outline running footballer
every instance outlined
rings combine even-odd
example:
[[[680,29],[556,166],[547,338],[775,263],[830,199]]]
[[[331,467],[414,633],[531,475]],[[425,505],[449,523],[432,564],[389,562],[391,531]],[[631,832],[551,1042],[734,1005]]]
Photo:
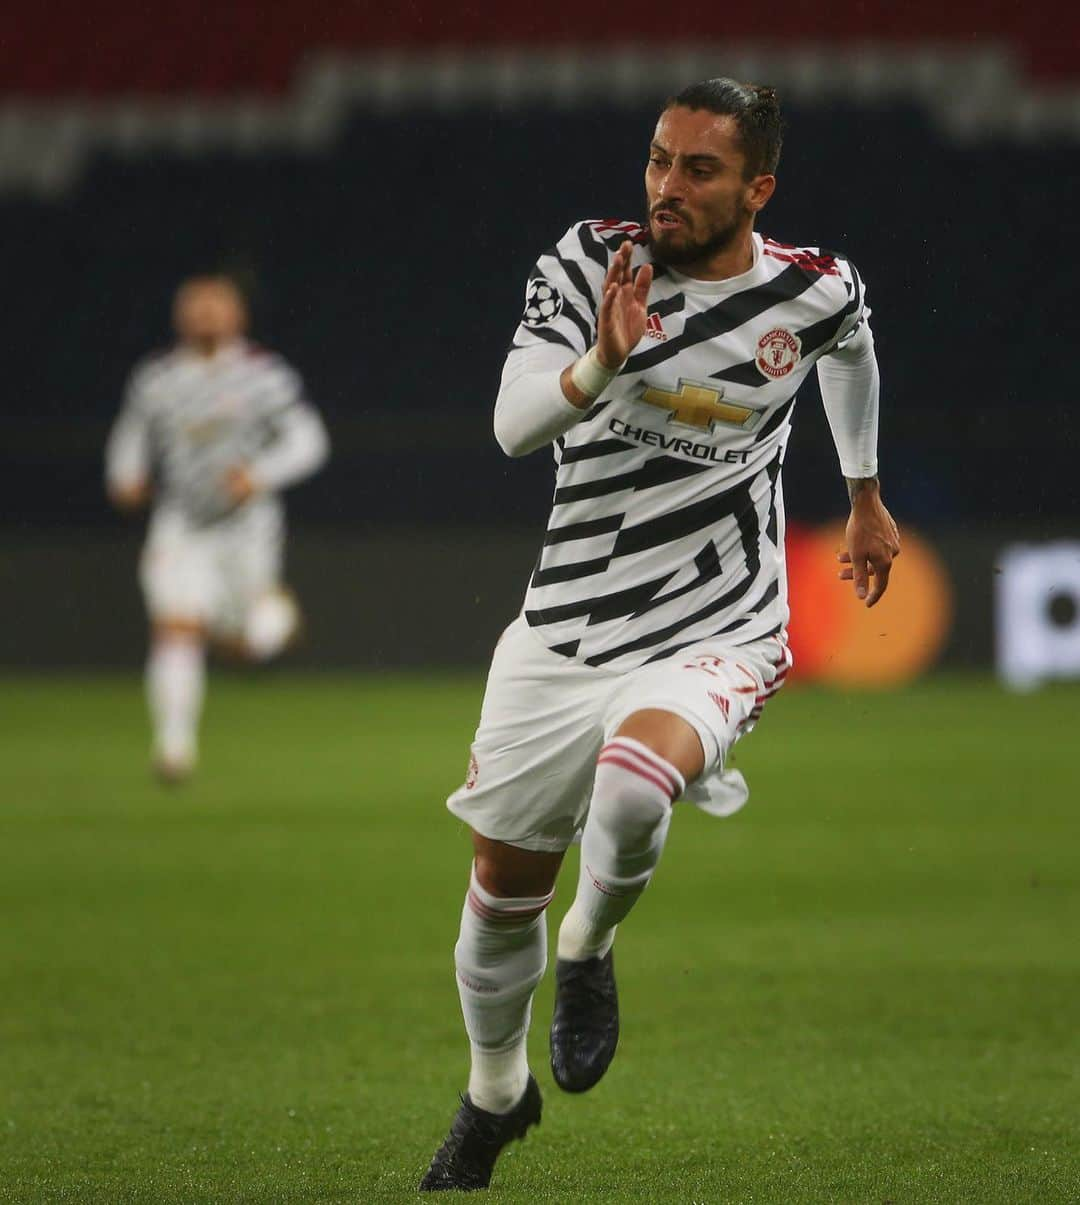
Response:
[[[508,455],[519,456],[551,444],[557,467],[552,513],[521,613],[506,629],[494,655],[466,779],[448,805],[472,829],[475,854],[455,955],[459,993],[471,1051],[468,1091],[420,1186],[424,1190],[485,1188],[501,1148],[540,1121],[542,1099],[525,1057],[532,995],[546,967],[546,910],[566,847],[582,831],[578,892],[559,929],[550,1053],[554,1080],[567,1092],[585,1092],[603,1076],[615,1052],[619,1028],[613,945],[617,928],[645,889],[660,858],[675,802],[686,799],[720,816],[738,809],[748,798],[744,779],[725,764],[733,744],[752,729],[789,670],[782,469],[797,389],[815,366],[851,507],[841,574],[868,607],[884,594],[900,540],[877,483],[878,373],[863,280],[843,254],[779,243],[756,232],[755,221],[775,190],[782,121],[773,90],[717,78],[688,87],[665,105],[652,136],[645,172],[647,221],[581,221],[537,261],[527,284],[524,313],[507,358],[495,411],[495,436]]]

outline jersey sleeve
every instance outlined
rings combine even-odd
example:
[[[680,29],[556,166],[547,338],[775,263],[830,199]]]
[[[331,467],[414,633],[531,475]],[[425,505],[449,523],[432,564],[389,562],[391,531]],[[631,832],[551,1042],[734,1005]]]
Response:
[[[133,371],[127,383],[121,408],[108,436],[105,452],[105,475],[107,487],[111,490],[121,490],[141,485],[149,479],[152,463],[149,382],[153,375],[152,365],[142,364]]]
[[[854,263],[838,255],[835,260],[847,296],[842,309],[842,320],[831,345],[817,361],[818,381],[825,411],[844,477],[854,479],[875,476],[878,471],[878,441],[880,380],[864,285]]]
[[[867,303],[865,287],[857,268],[850,260],[842,256],[836,256],[836,264],[847,294],[847,300],[841,325],[832,345],[825,354],[833,351],[842,350],[863,328],[868,327],[871,311]]]
[[[266,445],[248,468],[261,489],[272,491],[280,490],[298,482],[318,470],[325,462],[329,454],[329,438],[323,421],[315,407],[305,400],[301,378],[287,363],[275,357],[266,374],[259,395],[268,435]]]
[[[607,247],[595,236],[586,221],[571,227],[555,246],[540,255],[526,282],[523,310],[511,347],[508,360],[518,353],[546,347],[560,348],[565,352],[564,363],[568,363],[585,353],[596,339],[596,317],[609,258]]]
[[[596,317],[609,258],[608,249],[593,232],[588,221],[573,225],[554,247],[540,255],[526,283],[523,313],[504,365],[494,416],[495,439],[509,456],[522,456],[552,441],[582,419],[585,412],[573,406],[563,395],[560,383],[561,372],[594,345],[596,334]]]

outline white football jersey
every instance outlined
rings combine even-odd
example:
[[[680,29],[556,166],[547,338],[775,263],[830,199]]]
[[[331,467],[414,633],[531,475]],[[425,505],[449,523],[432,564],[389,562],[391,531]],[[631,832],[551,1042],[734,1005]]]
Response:
[[[315,410],[303,401],[299,376],[280,357],[239,339],[205,358],[182,346],[142,362],[131,375],[122,409],[110,436],[106,455],[107,477],[114,485],[147,478],[152,470],[157,476],[155,504],[180,511],[194,525],[216,522],[237,510],[224,488],[227,469],[239,465],[266,470],[264,485],[271,491],[314,470],[325,456],[326,432]],[[259,505],[270,501],[262,495]]]
[[[754,233],[754,265],[739,277],[713,282],[695,281],[657,263],[649,296],[647,331],[619,374],[580,422],[555,441],[556,489],[543,547],[526,595],[524,613],[528,623],[552,651],[597,666],[628,669],[660,659],[707,638],[722,637],[740,645],[784,630],[788,617],[783,549],[784,519],[780,476],[797,390],[817,359],[844,345],[868,318],[862,281],[851,262],[835,252],[783,245]],[[633,267],[652,262],[647,231],[633,222],[587,221],[573,226],[554,248],[540,257],[527,284],[525,310],[508,355],[506,375],[551,361],[551,344],[580,356],[595,342],[597,312],[610,259],[626,238],[634,242]]]

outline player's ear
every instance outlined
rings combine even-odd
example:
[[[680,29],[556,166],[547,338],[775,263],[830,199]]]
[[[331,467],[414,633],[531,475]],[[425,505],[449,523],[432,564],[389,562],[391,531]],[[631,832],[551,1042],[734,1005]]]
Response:
[[[753,178],[748,184],[746,201],[748,209],[753,213],[760,211],[766,204],[773,194],[776,186],[776,179],[774,175],[764,174]]]

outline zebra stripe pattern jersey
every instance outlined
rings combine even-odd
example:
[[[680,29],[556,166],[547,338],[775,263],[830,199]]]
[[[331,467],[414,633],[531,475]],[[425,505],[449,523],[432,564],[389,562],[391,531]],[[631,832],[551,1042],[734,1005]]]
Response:
[[[656,262],[645,334],[618,375],[580,422],[555,441],[556,485],[546,536],[526,596],[524,612],[529,625],[553,651],[594,665],[627,671],[714,636],[742,644],[783,631],[788,618],[781,471],[797,389],[818,359],[846,343],[869,317],[861,281],[852,263],[838,253],[788,246],[754,234],[754,265],[741,276],[717,282],[694,281]],[[508,356],[507,373],[551,363],[559,348],[568,363],[595,343],[597,311],[610,258],[626,238],[633,242],[633,266],[652,262],[647,231],[631,222],[585,221],[572,227],[554,248],[540,257],[527,283],[525,311]]]
[[[288,445],[310,442],[312,427],[321,439],[322,425],[312,407],[303,401],[299,377],[281,357],[244,340],[237,340],[206,359],[181,346],[143,361],[132,373],[122,410],[108,442],[107,465],[111,481],[145,477],[153,464],[160,474],[157,504],[181,511],[192,524],[203,525],[227,518],[236,511],[224,488],[225,472],[234,465],[255,466]]]

